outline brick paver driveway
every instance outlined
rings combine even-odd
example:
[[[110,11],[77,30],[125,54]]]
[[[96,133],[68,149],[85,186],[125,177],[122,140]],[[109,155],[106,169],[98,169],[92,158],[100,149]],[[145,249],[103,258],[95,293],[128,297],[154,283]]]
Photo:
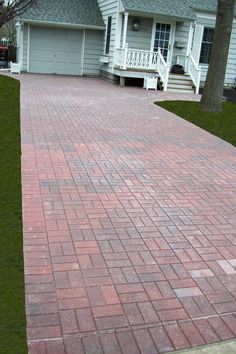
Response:
[[[26,301],[30,353],[67,354],[98,353],[113,354],[160,353],[233,338],[236,333],[236,149],[185,121],[153,105],[153,100],[174,97],[167,94],[150,92],[134,88],[121,89],[98,79],[22,75],[22,123],[24,234]]]

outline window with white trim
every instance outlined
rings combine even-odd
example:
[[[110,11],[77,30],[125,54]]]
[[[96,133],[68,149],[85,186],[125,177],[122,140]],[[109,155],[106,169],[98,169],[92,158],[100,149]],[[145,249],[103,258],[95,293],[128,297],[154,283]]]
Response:
[[[209,64],[213,41],[214,32],[214,28],[205,27],[204,29],[202,43],[200,55],[200,63],[203,64]]]

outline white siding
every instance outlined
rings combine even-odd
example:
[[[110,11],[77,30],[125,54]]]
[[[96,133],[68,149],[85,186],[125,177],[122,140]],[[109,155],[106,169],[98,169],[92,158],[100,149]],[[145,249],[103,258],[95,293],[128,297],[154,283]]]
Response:
[[[132,25],[135,18],[136,17],[129,16],[128,26],[127,33],[127,41],[129,48],[137,49],[150,50],[151,48],[152,33],[153,25],[153,19],[147,18],[143,18],[137,17],[140,21],[140,30],[138,31],[133,31],[132,29]]]
[[[188,22],[177,22],[176,25],[175,35],[173,52],[172,63],[172,64],[176,64],[177,56],[182,55],[186,55],[187,53],[188,42],[190,23]],[[184,47],[182,48],[177,48],[175,45],[176,42],[182,42],[184,43]]]
[[[109,53],[110,61],[109,65],[104,65],[102,69],[106,71],[112,71],[113,67],[114,49],[115,51],[116,44],[117,24],[118,13],[118,9],[119,1],[117,0],[97,0],[99,6],[105,23],[105,26],[107,26],[108,17],[112,15],[112,25],[111,29],[110,46],[110,51]],[[106,30],[104,34],[103,45],[103,53],[105,49]]]
[[[100,69],[99,57],[102,55],[103,51],[103,42],[104,32],[102,31],[86,30],[85,32],[85,36],[84,57],[84,65],[83,74],[86,75],[99,75]]]
[[[215,20],[214,18],[209,16],[210,17],[200,17],[200,15],[197,19],[197,24],[200,24],[204,26],[205,27],[210,27],[214,28],[215,26]],[[200,63],[202,71],[201,72],[201,81],[203,82],[205,81],[208,69],[208,65],[206,64],[202,64]]]
[[[226,84],[233,85],[235,81],[236,75],[236,20],[233,25],[233,30],[232,32],[230,46],[228,60],[226,74],[226,78],[225,80]]]
[[[229,53],[227,67],[226,71],[225,84],[229,85],[233,85],[236,75],[236,21],[234,20],[233,28],[231,38]],[[198,24],[202,24],[206,27],[215,27],[215,20],[213,16],[200,16],[199,14],[197,21]],[[199,63],[201,64],[202,70],[201,81],[204,82],[206,78],[208,67],[208,65]]]

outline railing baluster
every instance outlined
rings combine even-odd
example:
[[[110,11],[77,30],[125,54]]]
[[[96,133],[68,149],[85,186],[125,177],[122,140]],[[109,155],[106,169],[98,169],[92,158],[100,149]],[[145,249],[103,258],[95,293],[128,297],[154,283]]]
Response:
[[[116,65],[121,65],[124,70],[127,68],[142,69],[149,69],[157,71],[159,74],[163,83],[164,90],[166,90],[168,82],[169,74],[169,69],[170,69],[163,56],[159,47],[157,51],[151,51],[132,49],[128,48],[128,44],[124,49],[118,49],[116,57]]]

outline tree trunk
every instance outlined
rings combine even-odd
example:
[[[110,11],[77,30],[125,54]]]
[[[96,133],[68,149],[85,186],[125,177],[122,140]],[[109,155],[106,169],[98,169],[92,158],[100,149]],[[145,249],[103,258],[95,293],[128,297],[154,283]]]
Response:
[[[201,106],[203,111],[208,112],[218,112],[222,111],[224,83],[226,71],[232,29],[234,13],[235,0],[218,0],[218,5],[216,23],[213,42],[212,49],[208,71],[204,89],[201,101]]]

